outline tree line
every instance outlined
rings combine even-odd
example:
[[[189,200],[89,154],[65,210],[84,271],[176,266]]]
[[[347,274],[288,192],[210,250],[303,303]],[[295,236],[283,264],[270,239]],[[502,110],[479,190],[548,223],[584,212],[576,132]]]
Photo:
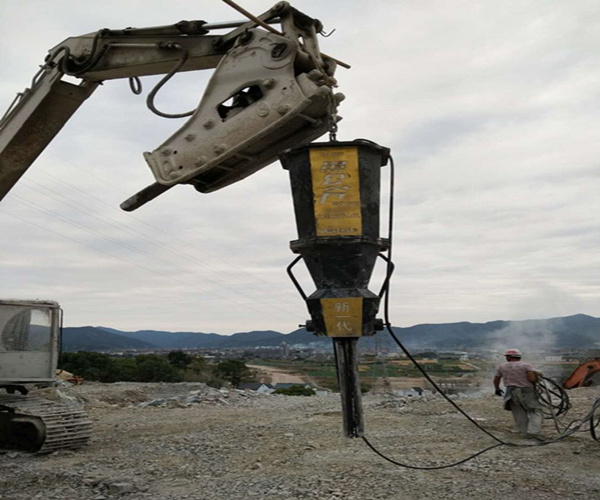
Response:
[[[132,357],[115,357],[104,353],[90,352],[62,353],[59,362],[59,368],[86,380],[104,382],[202,382],[214,387],[222,387],[228,383],[237,388],[241,383],[255,381],[255,373],[240,360],[226,360],[215,363],[207,362],[202,356],[193,356],[182,351],[172,351],[165,355],[153,354],[143,354]]]

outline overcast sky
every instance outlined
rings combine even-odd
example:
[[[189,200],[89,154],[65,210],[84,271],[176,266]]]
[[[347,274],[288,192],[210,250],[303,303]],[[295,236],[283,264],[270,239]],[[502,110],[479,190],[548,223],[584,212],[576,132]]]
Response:
[[[340,141],[364,137],[391,148],[396,165],[394,262],[390,316],[394,325],[545,318],[582,313],[600,317],[600,4],[597,0],[559,1],[329,1],[299,0],[292,5],[323,22],[331,37],[319,39],[323,51],[352,65],[352,70],[338,69],[339,90],[347,96],[341,106]],[[65,309],[65,326],[102,325],[124,330],[149,329],[230,333],[269,329],[289,333],[308,318],[304,305],[284,271],[294,257],[287,245],[297,237],[287,174],[278,162],[240,183],[205,196],[189,186],[178,186],[132,214],[119,210],[119,203],[154,180],[141,154],[156,148],[184,122],[156,117],[145,108],[145,95],[157,79],[145,78],[143,96],[132,95],[126,80],[108,81],[81,108],[0,205],[0,297],[56,299]],[[49,49],[68,37],[108,28],[157,26],[195,18],[217,23],[242,18],[222,1],[132,1],[1,0],[0,5],[0,106],[3,110],[28,85]],[[156,100],[160,108],[173,113],[194,109],[211,71],[176,76]],[[275,2],[246,0],[241,4],[258,15]],[[378,270],[370,288],[379,291],[381,274]],[[308,293],[312,284],[299,272]],[[385,183],[390,167],[383,167]]]

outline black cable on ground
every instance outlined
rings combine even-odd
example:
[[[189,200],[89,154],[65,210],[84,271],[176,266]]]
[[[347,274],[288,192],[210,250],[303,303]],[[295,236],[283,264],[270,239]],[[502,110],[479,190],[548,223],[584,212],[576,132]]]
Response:
[[[405,468],[416,470],[436,470],[455,467],[464,463],[486,452],[498,447],[503,446],[503,443],[497,443],[457,462],[436,466],[419,466],[402,463],[395,460],[385,455],[377,449],[369,442],[365,436],[361,436],[363,440],[372,451],[385,460],[395,465]]]
[[[589,414],[590,430],[592,438],[597,441],[600,441],[600,439],[596,433],[596,429],[600,423],[600,418],[595,421],[595,413],[600,407],[600,397],[594,404]]]
[[[567,393],[564,388],[563,388],[552,379],[542,376],[538,376],[538,381],[535,385],[536,392],[538,400],[546,410],[547,418],[553,418],[565,415],[571,407],[570,401]]]
[[[537,398],[542,406],[542,410],[545,419],[552,419],[556,430],[559,435],[568,430],[571,424],[567,425],[563,424],[559,418],[562,414],[564,418],[571,407],[568,395],[564,388],[551,379],[538,375],[538,380],[534,385]]]
[[[575,433],[580,431],[584,425],[589,423],[591,436],[594,440],[598,441],[599,439],[596,435],[595,429],[600,424],[600,420],[596,419],[596,413],[600,407],[600,397],[594,403],[590,411],[581,418],[573,421],[568,424],[559,436],[550,442],[558,442]]]
[[[596,400],[592,406],[591,410],[583,417],[572,421],[568,424],[561,422],[559,418],[561,415],[565,416],[571,406],[568,395],[564,388],[551,379],[544,377],[540,377],[541,381],[535,384],[538,397],[538,399],[544,408],[547,419],[553,419],[556,429],[559,434],[557,441],[578,432],[585,432],[584,425],[589,422],[589,430],[592,438],[598,442],[600,439],[596,433],[596,429],[600,423],[600,418],[596,418],[596,413],[600,407],[600,399]],[[558,399],[558,403],[554,402]]]

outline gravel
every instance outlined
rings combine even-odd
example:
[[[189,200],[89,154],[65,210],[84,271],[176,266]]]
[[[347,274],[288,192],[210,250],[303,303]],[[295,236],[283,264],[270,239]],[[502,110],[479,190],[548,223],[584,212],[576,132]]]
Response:
[[[88,384],[38,392],[43,396],[83,403],[93,421],[94,433],[88,447],[44,455],[0,451],[0,499],[126,500],[301,499],[340,500],[401,499],[533,499],[600,498],[600,444],[591,438],[589,431],[578,433],[560,442],[545,446],[514,447],[502,446],[455,467],[428,471],[395,466],[373,453],[362,440],[343,437],[338,395],[317,397],[263,396],[241,391],[212,389],[202,384]],[[437,466],[457,462],[495,443],[438,396],[418,398],[366,395],[363,399],[366,435],[373,445],[397,461],[412,466]],[[532,445],[513,432],[512,415],[502,410],[500,399],[488,394],[481,397],[460,397],[455,401],[482,425],[503,440]],[[600,387],[569,391],[574,406],[568,420],[584,415],[600,395]],[[545,422],[544,435],[548,438],[556,436],[551,422]]]

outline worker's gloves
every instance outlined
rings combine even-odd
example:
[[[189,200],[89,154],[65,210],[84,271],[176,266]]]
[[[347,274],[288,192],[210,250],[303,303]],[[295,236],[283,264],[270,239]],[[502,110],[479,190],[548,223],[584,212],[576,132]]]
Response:
[[[495,395],[498,396],[502,396],[504,395],[504,391],[500,389],[496,389],[495,391]]]

